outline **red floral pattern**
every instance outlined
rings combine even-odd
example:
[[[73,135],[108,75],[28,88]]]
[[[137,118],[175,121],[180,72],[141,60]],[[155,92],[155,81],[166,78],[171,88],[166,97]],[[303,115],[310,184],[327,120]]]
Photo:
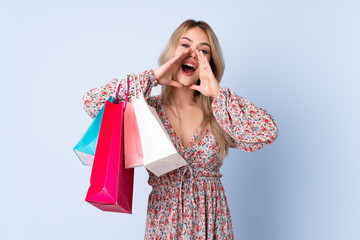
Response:
[[[205,134],[199,140],[201,128],[197,129],[188,147],[184,147],[172,127],[164,110],[160,96],[150,96],[152,88],[158,85],[156,78],[151,69],[139,75],[140,84],[144,93],[145,98],[149,104],[155,108],[163,124],[180,155],[188,162],[188,166],[183,167],[159,177],[149,172],[149,178],[148,183],[153,187],[149,196],[148,203],[145,239],[234,239],[230,213],[225,194],[224,188],[220,180],[223,175],[219,172],[223,162],[219,155],[219,145],[209,128],[205,129]],[[212,108],[215,118],[223,129],[232,137],[235,148],[251,152],[262,148],[275,140],[278,133],[278,128],[271,115],[261,108],[257,107],[245,98],[238,96],[229,88],[221,88],[217,97],[213,99]],[[118,86],[120,90],[119,95],[122,100],[126,95],[125,79],[120,80],[114,79],[107,84],[99,88],[92,89],[84,95],[84,108],[89,115],[94,118],[108,98],[116,92]],[[130,85],[129,100],[138,93],[135,84],[136,75],[130,74]]]

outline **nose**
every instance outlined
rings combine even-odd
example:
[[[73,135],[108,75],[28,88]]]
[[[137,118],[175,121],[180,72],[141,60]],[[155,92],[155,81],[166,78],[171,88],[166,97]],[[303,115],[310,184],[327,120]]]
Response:
[[[197,60],[197,56],[195,50],[196,52],[196,49],[192,49],[189,55],[188,54],[188,58],[189,58],[193,57],[196,61]]]
[[[192,57],[196,60],[197,60],[197,56],[195,51],[197,50],[195,49],[191,51],[188,57],[191,58]]]

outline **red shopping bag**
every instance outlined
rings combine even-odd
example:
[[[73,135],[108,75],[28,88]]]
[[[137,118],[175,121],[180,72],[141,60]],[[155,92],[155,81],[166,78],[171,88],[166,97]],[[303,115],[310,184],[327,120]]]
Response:
[[[112,102],[110,98],[105,104],[104,113],[99,134],[98,143],[96,148],[93,166],[91,174],[90,184],[85,201],[104,211],[108,211],[126,213],[132,213],[133,188],[134,174],[134,169],[124,169],[124,162],[123,139],[123,126],[124,108],[127,102],[121,102],[116,104],[117,101]]]

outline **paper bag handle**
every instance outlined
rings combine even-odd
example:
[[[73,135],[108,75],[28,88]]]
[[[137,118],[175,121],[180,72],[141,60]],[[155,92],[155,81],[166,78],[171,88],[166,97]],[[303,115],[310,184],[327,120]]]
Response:
[[[143,92],[140,82],[140,75],[136,75],[135,77],[136,87],[136,92],[139,92],[140,95],[141,93],[143,97]],[[138,99],[138,96],[137,97]]]
[[[126,94],[125,103],[124,109],[125,109],[128,101],[129,89],[129,76],[127,76],[127,83],[126,81],[127,85],[127,90]],[[115,103],[116,103],[118,99],[118,95],[119,93],[120,87],[118,86],[115,99]],[[120,86],[120,83],[119,84]]]

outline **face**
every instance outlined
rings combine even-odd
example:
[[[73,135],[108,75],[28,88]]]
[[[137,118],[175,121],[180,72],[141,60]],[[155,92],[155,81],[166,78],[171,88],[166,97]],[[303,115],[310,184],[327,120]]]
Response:
[[[192,50],[189,56],[183,60],[175,74],[176,80],[185,86],[189,86],[195,83],[199,80],[199,65],[198,58],[195,51],[202,51],[209,62],[211,58],[211,50],[209,38],[204,30],[198,27],[194,27],[185,32],[185,34],[181,37],[175,50],[175,56],[181,55],[186,49],[191,48]]]

